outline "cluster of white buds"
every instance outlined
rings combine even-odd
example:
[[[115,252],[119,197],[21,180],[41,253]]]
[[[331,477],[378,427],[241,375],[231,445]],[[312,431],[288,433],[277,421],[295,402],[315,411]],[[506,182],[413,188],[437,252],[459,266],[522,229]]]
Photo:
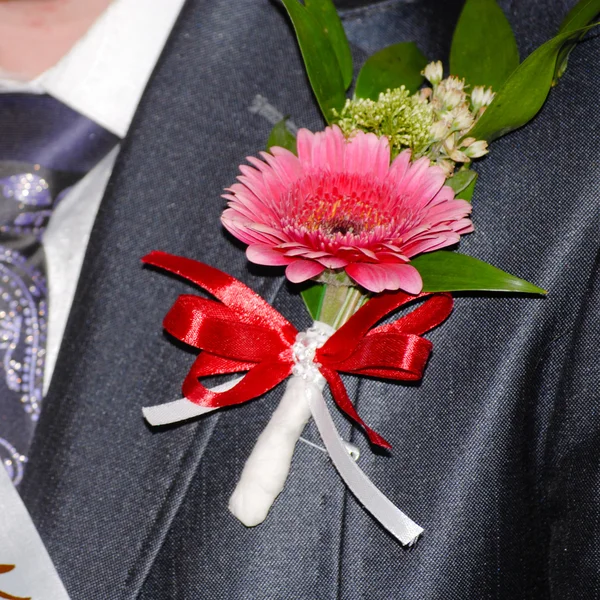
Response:
[[[432,163],[443,168],[447,177],[452,176],[457,166],[470,163],[472,159],[485,155],[488,151],[487,142],[468,135],[495,96],[491,89],[478,86],[469,90],[464,80],[452,75],[443,79],[443,66],[440,60],[428,64],[422,72],[431,85],[413,94],[403,86],[380,93],[377,100],[361,98],[348,99],[342,111],[333,111],[335,121],[345,135],[350,136],[358,130],[388,137],[393,157],[408,147],[412,152],[413,158],[428,157]]]
[[[465,164],[474,159],[482,156],[488,152],[487,142],[467,135],[495,97],[491,89],[479,86],[475,87],[469,92],[464,80],[454,76],[443,79],[443,65],[438,60],[427,65],[422,73],[432,86],[421,89],[420,96],[432,106],[433,122],[430,128],[430,140],[426,149],[420,155],[428,156],[432,162],[442,167],[449,177],[454,172],[457,163]]]

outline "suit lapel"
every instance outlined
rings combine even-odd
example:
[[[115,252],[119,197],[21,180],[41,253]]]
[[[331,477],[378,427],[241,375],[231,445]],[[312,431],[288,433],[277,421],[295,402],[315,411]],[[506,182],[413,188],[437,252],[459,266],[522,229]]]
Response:
[[[192,1],[187,3],[143,99],[116,166],[93,231],[64,341],[36,436],[22,494],[71,597],[135,597],[171,523],[218,420],[219,414],[178,427],[155,431],[144,425],[140,407],[180,397],[180,384],[194,356],[166,338],[161,329],[162,318],[178,294],[191,291],[184,283],[142,267],[138,259],[153,248],[195,257],[244,280],[267,299],[272,301],[283,280],[247,267],[244,253],[226,238],[218,221],[224,202],[219,198],[223,188],[234,181],[240,158],[262,147],[269,131],[268,110],[249,110],[262,102],[290,111],[297,123],[314,127],[319,121],[289,29],[276,9],[250,1],[237,3]],[[269,29],[269,47],[261,46],[256,33]]]

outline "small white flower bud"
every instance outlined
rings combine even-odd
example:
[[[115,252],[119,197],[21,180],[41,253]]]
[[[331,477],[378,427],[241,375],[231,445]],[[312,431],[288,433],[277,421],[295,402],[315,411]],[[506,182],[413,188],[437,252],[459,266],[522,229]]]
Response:
[[[455,147],[455,139],[454,135],[450,135],[444,142],[444,148],[449,155],[454,149]]]
[[[430,133],[432,137],[435,141],[442,141],[447,137],[450,132],[450,128],[447,122],[441,120],[436,122],[431,125],[430,129]]]
[[[444,80],[443,83],[445,85],[446,89],[450,90],[463,91],[464,89],[465,83],[464,79],[460,79],[454,76],[450,76]]]
[[[430,102],[432,108],[435,115],[440,115],[444,112],[444,107],[442,101],[437,97],[434,94],[431,99]]]
[[[474,142],[467,147],[464,152],[468,157],[473,158],[477,158],[489,153],[488,144],[485,140],[480,140]]]
[[[462,163],[466,162],[470,162],[470,159],[468,155],[461,151],[455,149],[449,154],[450,158],[455,162],[458,162]]]
[[[452,110],[465,102],[465,95],[463,91],[453,88],[449,88],[444,84],[449,80],[444,80],[438,87],[435,92],[436,99],[440,100],[445,110]]]
[[[477,86],[472,89],[471,95],[471,104],[474,112],[478,112],[481,108],[489,105],[492,101],[495,95],[491,88],[487,88],[487,89],[482,86]]]
[[[470,112],[464,105],[450,112],[452,119],[452,125],[453,129],[460,131],[465,132],[472,128],[474,121],[473,117]]]
[[[435,86],[439,84],[442,79],[443,75],[443,67],[441,61],[429,63],[422,72],[424,76],[431,84]]]

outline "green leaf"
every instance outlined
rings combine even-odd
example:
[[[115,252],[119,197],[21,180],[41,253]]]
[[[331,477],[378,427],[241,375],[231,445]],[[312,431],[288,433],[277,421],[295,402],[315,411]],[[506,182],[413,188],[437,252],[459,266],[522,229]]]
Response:
[[[323,284],[314,284],[309,287],[301,291],[301,296],[305,304],[310,315],[313,320],[319,320],[320,318],[324,299],[327,286]]]
[[[297,143],[296,138],[288,129],[286,125],[287,119],[284,119],[275,124],[271,132],[267,141],[267,150],[270,150],[274,146],[286,148],[295,154],[297,154]]]
[[[282,0],[285,7],[292,21],[304,61],[307,74],[313,90],[322,112],[327,122],[331,122],[333,118],[332,110],[341,111],[345,103],[345,89],[341,70],[335,53],[327,36],[319,23],[298,0]]]
[[[456,195],[456,198],[461,199],[467,200],[467,201],[471,202],[474,192],[475,186],[477,182],[478,176],[476,173],[475,176],[468,185],[468,186],[461,191]]]
[[[499,88],[519,64],[519,56],[517,44],[509,22],[495,0],[467,0],[463,8],[453,35],[450,57],[450,74],[464,78],[471,85],[493,86],[494,90]]]
[[[385,92],[389,89],[394,89],[404,85],[409,91],[414,92],[419,88],[424,79],[421,73],[427,63],[426,58],[413,42],[393,44],[381,50],[370,57],[363,66],[358,76],[354,95],[359,98],[368,98],[376,101],[380,93]]]
[[[450,178],[446,180],[445,184],[453,189],[455,193],[455,197],[460,199],[471,200],[472,195],[477,175],[475,172],[469,169],[465,169],[457,172]]]
[[[580,0],[569,12],[563,21],[559,29],[558,33],[573,31],[585,26],[592,22],[600,13],[600,0]],[[579,40],[585,34],[585,30],[573,40],[565,44],[559,53],[556,65],[554,84],[563,75],[566,70],[569,56]]]
[[[509,274],[489,264],[470,256],[449,251],[440,250],[419,256],[410,262],[419,272],[423,280],[423,292],[459,291],[480,291],[513,292],[539,294],[547,294],[544,290],[524,280]]]
[[[552,85],[558,54],[565,43],[592,27],[594,25],[572,32],[565,32],[553,38],[538,48],[516,69],[497,93],[493,101],[471,131],[468,136],[491,141],[502,136],[526,124],[538,113],[544,103]]]
[[[342,75],[345,91],[349,88],[352,82],[353,76],[353,65],[350,47],[342,24],[332,0],[305,0],[304,4],[309,13],[319,22],[323,31],[328,38],[331,45],[336,55]]]

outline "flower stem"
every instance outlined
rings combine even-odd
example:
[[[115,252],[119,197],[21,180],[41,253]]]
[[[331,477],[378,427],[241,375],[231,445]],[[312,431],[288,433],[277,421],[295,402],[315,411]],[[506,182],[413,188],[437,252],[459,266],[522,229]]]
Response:
[[[336,330],[346,323],[351,316],[368,300],[368,296],[362,293],[357,287],[349,286],[335,287],[337,286],[327,285],[324,298],[320,317],[320,321],[328,324]]]
[[[348,320],[362,305],[366,299],[359,289],[351,286],[348,290],[345,301],[340,309],[336,318],[332,326],[337,330],[348,321]]]

